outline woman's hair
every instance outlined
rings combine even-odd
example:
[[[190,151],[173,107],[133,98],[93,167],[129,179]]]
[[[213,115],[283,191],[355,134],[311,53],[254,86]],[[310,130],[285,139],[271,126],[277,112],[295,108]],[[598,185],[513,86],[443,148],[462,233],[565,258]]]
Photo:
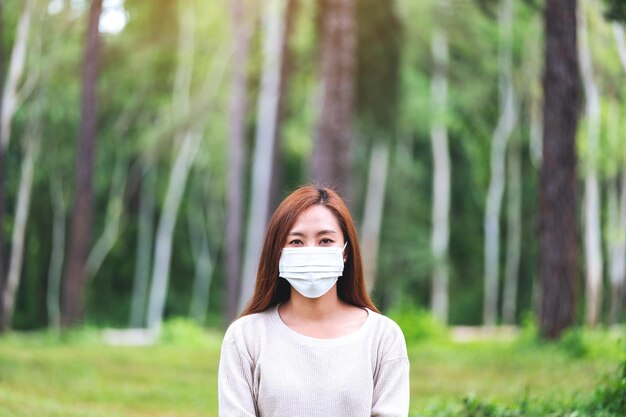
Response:
[[[368,296],[365,286],[361,255],[355,227],[348,208],[336,192],[329,188],[316,185],[308,185],[300,187],[283,200],[271,217],[265,239],[258,267],[254,294],[241,316],[260,312],[288,300],[291,292],[291,286],[286,280],[279,278],[279,262],[282,250],[286,243],[288,234],[292,228],[297,218],[305,211],[315,205],[321,205],[327,208],[335,215],[342,230],[344,239],[347,243],[345,251],[347,259],[344,266],[343,274],[337,282],[337,292],[340,299],[350,304],[360,307],[366,307],[374,311],[379,312]]]

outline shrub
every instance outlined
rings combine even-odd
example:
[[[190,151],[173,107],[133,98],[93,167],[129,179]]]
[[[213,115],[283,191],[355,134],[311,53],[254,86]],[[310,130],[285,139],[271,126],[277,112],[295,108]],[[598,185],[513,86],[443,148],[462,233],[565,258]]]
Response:
[[[401,306],[386,313],[392,319],[399,325],[403,332],[406,340],[408,344],[433,339],[447,339],[447,328],[430,314],[429,312],[412,306]]]

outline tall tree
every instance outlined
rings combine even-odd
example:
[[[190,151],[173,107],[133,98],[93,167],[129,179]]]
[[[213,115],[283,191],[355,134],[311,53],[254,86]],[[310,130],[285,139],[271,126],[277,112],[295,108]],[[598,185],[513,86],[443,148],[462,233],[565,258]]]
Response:
[[[544,71],[543,81],[544,95],[544,115],[543,152],[539,183],[539,256],[540,302],[539,325],[542,336],[551,339],[558,339],[563,331],[574,323],[576,307],[577,245],[578,218],[577,213],[577,161],[575,143],[578,120],[579,90],[580,79],[577,50],[577,39],[576,0],[547,0],[544,13],[545,30]]]
[[[102,10],[103,0],[91,0],[84,52],[81,110],[82,108],[80,135],[76,160],[76,169],[74,201],[72,216],[69,254],[68,254],[62,303],[62,316],[61,321],[64,326],[71,326],[79,323],[84,319],[86,280],[87,276],[86,263],[90,245],[93,210],[93,179],[95,146],[97,130],[97,102],[96,91],[99,68],[100,54],[100,46],[99,21]]]
[[[499,46],[498,50],[499,68],[499,98],[500,116],[495,130],[493,134],[490,163],[491,173],[487,195],[484,224],[485,230],[485,276],[483,314],[483,322],[487,325],[496,325],[497,317],[499,293],[499,279],[500,217],[502,201],[505,185],[506,150],[508,142],[517,122],[517,101],[512,79],[512,52],[514,4],[512,0],[500,0],[498,17],[499,27]]]
[[[225,312],[227,321],[233,320],[237,314],[242,259],[241,250],[243,223],[245,157],[245,139],[247,104],[247,72],[250,43],[250,29],[251,23],[246,14],[251,9],[244,7],[244,0],[232,0],[231,4],[232,24],[231,22],[234,54],[231,87],[231,97],[229,113],[228,178],[228,191],[226,229],[226,289],[227,299]]]
[[[311,157],[311,176],[313,180],[325,184],[335,185],[342,196],[349,198],[350,182],[350,173],[352,165],[351,151],[352,125],[354,109],[354,84],[356,64],[355,0],[324,0],[318,3],[321,8],[321,24],[319,62],[319,112],[316,126],[313,153]]]
[[[190,120],[191,104],[191,92],[193,73],[193,66],[195,51],[195,32],[196,18],[193,7],[179,3],[178,16],[180,20],[180,27],[178,50],[178,56],[172,96],[172,112],[188,122],[183,128],[175,133],[176,154],[172,165],[164,200],[163,207],[157,228],[154,249],[151,286],[149,296],[146,322],[150,329],[159,330],[163,321],[169,281],[173,241],[173,235],[177,220],[179,210],[191,168],[201,143],[201,135],[196,122]]]
[[[0,294],[4,294],[6,288],[8,284],[8,278],[5,263],[4,226],[2,228],[5,211],[5,175],[6,165],[5,161],[10,142],[12,122],[18,106],[24,95],[20,88],[25,69],[28,47],[28,43],[34,4],[34,0],[29,0],[25,2],[17,24],[17,30],[11,53],[6,81],[4,77],[4,57],[3,34],[4,30],[3,17],[3,2],[0,1],[0,112]],[[8,308],[4,307],[5,297],[0,297],[0,330],[5,330],[9,319],[3,317]]]
[[[585,316],[587,325],[592,327],[597,324],[601,308],[603,265],[601,245],[600,204],[600,192],[597,163],[600,131],[600,96],[599,89],[594,76],[593,65],[589,43],[589,38],[585,8],[582,0],[578,12],[579,49],[580,69],[585,95],[585,110],[587,122],[587,148],[583,167],[584,185],[584,228],[584,244],[586,271],[586,295],[585,300],[586,312]]]
[[[367,290],[371,291],[375,286],[382,224],[385,202],[391,145],[395,137],[399,96],[400,64],[402,25],[396,14],[397,3],[393,1],[362,0],[356,3],[357,15],[357,54],[356,83],[356,111],[358,118],[358,134],[361,141],[369,144],[369,156],[368,172],[360,236],[363,258],[363,266]]]
[[[449,298],[449,280],[448,261],[450,196],[451,184],[451,166],[448,143],[448,134],[446,120],[448,101],[448,47],[447,34],[443,26],[439,26],[434,30],[431,46],[433,58],[433,73],[431,83],[431,98],[434,114],[432,118],[431,133],[431,138],[433,161],[433,186],[431,249],[433,257],[433,266],[431,290],[431,308],[434,316],[444,323],[448,322]]]
[[[253,293],[256,269],[262,248],[264,233],[269,215],[272,170],[276,133],[278,129],[278,115],[281,83],[280,79],[285,28],[284,14],[286,9],[286,0],[267,0],[263,15],[264,32],[263,51],[263,64],[261,84],[257,107],[258,111],[253,160],[250,206],[242,278],[242,283],[238,306],[241,311]]]

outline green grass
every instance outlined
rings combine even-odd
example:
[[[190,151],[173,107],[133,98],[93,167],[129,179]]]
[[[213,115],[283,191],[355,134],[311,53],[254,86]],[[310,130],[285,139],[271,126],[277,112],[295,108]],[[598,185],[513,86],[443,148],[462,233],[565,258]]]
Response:
[[[0,338],[0,417],[6,417],[79,417],[113,416],[126,417],[168,417],[217,416],[217,372],[221,333],[211,332],[201,336],[188,329],[174,326],[167,334],[164,343],[148,347],[118,347],[103,345],[92,330],[60,338],[44,333],[29,335],[16,334]],[[482,400],[504,405],[517,403],[525,398],[538,401],[560,403],[591,394],[604,375],[615,370],[623,356],[623,350],[618,341],[602,335],[583,335],[558,345],[544,345],[524,339],[506,342],[456,343],[441,339],[410,343],[409,352],[411,363],[411,415],[434,416],[442,409],[461,402],[462,397],[474,396]]]

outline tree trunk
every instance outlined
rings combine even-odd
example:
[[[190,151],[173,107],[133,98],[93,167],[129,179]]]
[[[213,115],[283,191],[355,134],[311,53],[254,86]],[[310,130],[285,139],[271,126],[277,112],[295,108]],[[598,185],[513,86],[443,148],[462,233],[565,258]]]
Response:
[[[89,15],[89,21],[87,29],[83,70],[81,133],[76,161],[75,203],[73,208],[69,255],[67,261],[67,266],[62,307],[62,325],[67,326],[76,325],[83,321],[85,306],[86,268],[86,262],[90,244],[91,235],[93,187],[93,166],[97,128],[96,85],[98,76],[100,47],[100,40],[98,26],[102,8],[102,0],[92,0]]]
[[[34,170],[34,165],[38,155],[39,149],[40,133],[36,127],[32,132],[28,132],[25,141],[25,153],[23,161],[18,191],[17,203],[15,211],[15,221],[13,230],[11,256],[9,266],[9,271],[7,277],[7,284],[2,294],[3,302],[2,322],[0,324],[0,330],[5,331],[10,329],[14,311],[16,294],[19,287],[23,261],[23,255],[26,229],[28,218]]]
[[[106,211],[104,229],[101,235],[95,242],[88,256],[86,266],[88,279],[94,278],[100,268],[106,257],[110,252],[118,239],[121,229],[125,223],[124,202],[124,194],[127,174],[126,169],[125,162],[118,156],[112,175],[110,190]]]
[[[4,1],[0,0],[0,225],[4,223],[4,216],[6,208],[5,195],[6,156],[8,151],[12,121],[16,108],[19,82],[21,81],[25,65],[33,2],[28,0],[25,4],[18,22],[17,31],[12,50],[8,74],[5,82],[4,63]],[[5,253],[4,230],[0,227],[0,294],[4,293],[8,279],[5,268]],[[7,322],[2,316],[5,310],[3,306],[4,298],[0,296],[0,323]]]
[[[592,328],[598,323],[601,307],[603,264],[601,247],[600,202],[597,168],[597,162],[600,128],[600,96],[597,85],[594,79],[592,60],[588,43],[587,21],[584,9],[581,4],[578,17],[580,68],[586,100],[587,132],[587,151],[585,168],[584,211],[584,242],[586,266],[586,324]]]
[[[539,186],[540,199],[539,206],[539,274],[541,287],[539,325],[542,336],[551,339],[558,339],[563,331],[575,322],[576,300],[577,222],[577,163],[575,143],[578,118],[579,90],[579,76],[576,33],[576,0],[547,0],[545,11],[545,65],[543,82],[544,94],[544,113],[543,156]]]
[[[210,287],[214,263],[211,254],[207,232],[207,227],[205,217],[205,212],[204,199],[200,187],[195,187],[193,195],[199,197],[187,204],[187,219],[192,256],[194,261],[195,270],[190,307],[188,316],[200,325],[204,324],[209,305]]]
[[[322,8],[322,20],[319,95],[319,113],[315,133],[315,140],[311,162],[311,176],[313,181],[329,185],[335,185],[340,195],[350,200],[350,173],[352,165],[351,150],[352,123],[354,110],[354,79],[356,71],[356,39],[355,0],[325,0],[319,3]]]
[[[513,6],[512,0],[502,0],[500,5],[499,16],[500,37],[499,44],[500,80],[499,84],[500,96],[500,117],[493,135],[490,165],[491,169],[490,180],[487,196],[484,225],[485,229],[485,276],[483,322],[487,325],[496,325],[497,319],[499,288],[500,214],[504,189],[506,149],[508,141],[517,123],[517,105],[512,80],[512,40]]]
[[[147,317],[147,324],[150,329],[160,330],[164,314],[171,260],[173,235],[178,213],[190,170],[199,148],[201,140],[200,134],[191,127],[187,127],[176,142],[181,143],[171,171],[163,208],[157,229],[152,272],[152,280],[149,298]],[[195,51],[195,17],[193,9],[179,5],[180,22],[179,51],[173,93],[173,111],[189,117],[190,111],[190,92],[193,67],[193,58]]]
[[[164,314],[171,260],[173,235],[178,213],[189,173],[200,144],[200,134],[188,130],[185,135],[172,169],[165,197],[164,205],[157,229],[152,271],[152,280],[149,298],[147,317],[148,329],[160,330]]]
[[[229,153],[228,176],[228,205],[226,223],[226,292],[227,296],[226,309],[226,317],[228,322],[232,321],[237,314],[242,259],[241,254],[241,244],[243,224],[245,155],[245,139],[247,103],[247,71],[249,54],[250,34],[250,22],[244,15],[246,11],[243,0],[232,0],[232,21],[234,45],[234,55],[229,122]]]
[[[295,27],[300,0],[287,0],[285,15],[285,24],[282,48],[282,56],[280,82],[280,94],[278,108],[278,117],[276,134],[271,178],[270,205],[270,213],[280,204],[282,198],[282,190],[284,177],[283,144],[282,126],[284,121],[288,115],[289,87],[293,64],[293,54],[289,42]]]
[[[133,328],[143,327],[145,323],[146,305],[147,294],[150,276],[151,250],[152,250],[154,223],[154,199],[156,174],[154,165],[151,167],[144,159],[144,167],[145,171],[141,185],[139,208],[138,233],[133,290],[131,301],[131,308],[129,326]]]
[[[626,278],[626,172],[621,176],[621,181],[617,181],[608,187],[608,206],[607,215],[608,231],[607,242],[609,258],[609,268],[611,287],[611,300],[608,323],[614,325],[619,322],[619,318],[622,308],[623,298],[624,282]]]
[[[52,237],[52,247],[48,272],[47,300],[48,322],[51,329],[58,330],[61,324],[60,305],[61,283],[62,271],[65,249],[66,206],[64,200],[63,191],[60,179],[56,178],[51,178],[50,185],[53,224]]]
[[[11,122],[16,111],[19,98],[18,89],[24,73],[28,48],[28,41],[31,25],[33,6],[34,0],[27,0],[18,22],[17,31],[11,55],[7,77],[2,96],[2,102],[0,138],[1,145],[6,151],[10,141],[12,122]]]
[[[253,162],[252,181],[249,216],[244,259],[241,292],[238,306],[241,311],[252,295],[256,274],[256,269],[261,252],[266,225],[269,215],[269,204],[273,158],[278,118],[278,109],[280,94],[281,57],[284,34],[284,20],[285,0],[269,0],[265,3],[264,22],[265,33],[263,53],[264,57],[262,78],[258,104],[257,127]]]
[[[449,223],[451,176],[451,170],[446,119],[447,107],[447,101],[448,45],[446,32],[441,28],[436,28],[432,40],[432,49],[434,64],[434,71],[431,86],[431,98],[433,113],[431,131],[431,140],[433,160],[433,181],[432,222],[431,248],[433,257],[433,266],[431,296],[431,307],[433,315],[443,323],[448,323],[449,289],[448,255],[449,237]]]
[[[386,190],[389,156],[389,144],[385,141],[379,141],[373,144],[371,152],[369,168],[369,174],[363,218],[361,240],[363,259],[363,267],[365,278],[366,288],[369,293],[373,290],[376,280],[376,273],[381,230]]]
[[[515,324],[516,320],[517,300],[522,234],[521,228],[522,218],[521,208],[522,190],[522,181],[521,162],[519,145],[515,142],[509,145],[508,162],[508,180],[507,203],[507,250],[504,281],[502,318],[504,324]]]

